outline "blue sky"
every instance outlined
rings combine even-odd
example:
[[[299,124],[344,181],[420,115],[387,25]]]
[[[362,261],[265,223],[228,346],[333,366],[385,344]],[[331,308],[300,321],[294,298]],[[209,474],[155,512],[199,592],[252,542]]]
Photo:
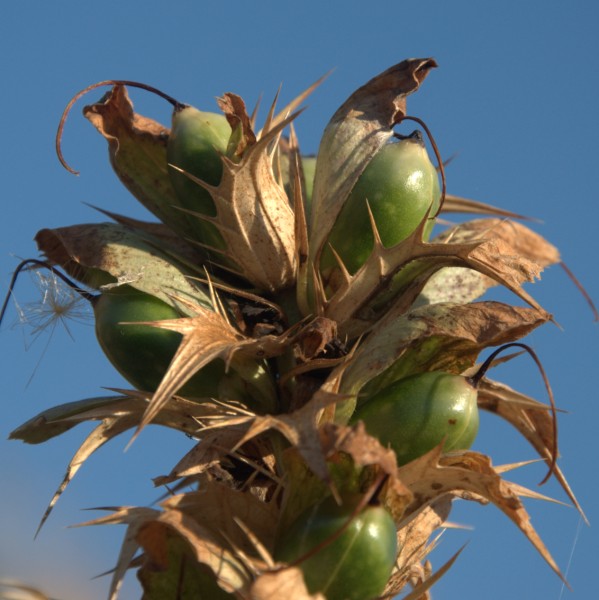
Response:
[[[145,81],[205,110],[217,110],[213,98],[228,90],[240,94],[250,106],[262,95],[271,99],[282,82],[282,101],[289,100],[332,67],[335,71],[307,102],[309,108],[296,122],[304,152],[316,152],[322,130],[334,110],[353,90],[384,69],[408,57],[434,57],[440,64],[409,103],[410,112],[427,121],[445,158],[457,154],[447,171],[449,191],[541,219],[532,227],[560,248],[564,259],[598,301],[597,256],[597,161],[599,73],[598,6],[590,1],[501,2],[431,1],[327,2],[308,0],[294,5],[268,0],[257,2],[105,2],[101,5],[70,0],[57,3],[27,2],[6,4],[0,11],[0,46],[4,91],[0,98],[3,140],[1,161],[3,218],[0,222],[0,288],[3,294],[19,257],[36,256],[33,236],[39,229],[100,220],[84,202],[143,219],[146,215],[112,175],[104,143],[76,107],[67,124],[63,151],[82,174],[76,178],[61,168],[52,149],[59,116],[71,96],[86,85],[111,77]],[[13,309],[0,330],[0,376],[4,382],[0,431],[0,577],[16,577],[41,586],[60,600],[105,598],[109,579],[92,577],[112,567],[123,531],[118,528],[66,528],[96,515],[80,509],[97,506],[150,503],[159,497],[149,478],[167,472],[191,442],[166,432],[149,430],[124,454],[125,436],[104,448],[80,470],[36,542],[32,539],[39,520],[84,432],[78,429],[42,447],[6,441],[9,431],[46,407],[100,394],[102,387],[124,384],[98,349],[91,324],[69,324],[73,339],[62,329],[46,330],[34,343]],[[468,541],[458,562],[436,587],[435,598],[588,598],[595,589],[599,540],[571,508],[532,501],[526,503],[535,525],[570,581],[574,592],[568,592],[521,534],[496,509],[468,503],[457,504],[452,519],[475,529],[447,532],[432,559],[435,567]],[[547,369],[560,409],[561,465],[592,523],[598,520],[595,441],[599,412],[595,382],[599,329],[582,298],[560,269],[553,267],[529,290],[562,327],[548,325],[528,337]],[[475,448],[491,455],[497,464],[533,458],[533,451],[497,419],[484,418]],[[493,375],[519,390],[545,400],[542,384],[532,362],[523,357]],[[167,124],[170,107],[140,91],[132,94],[137,109]],[[514,475],[518,482],[535,488],[544,471],[533,465]],[[16,291],[22,305],[40,298],[37,290],[25,276]],[[557,486],[550,482],[540,491],[566,501]],[[122,598],[137,597],[134,578],[128,582]]]

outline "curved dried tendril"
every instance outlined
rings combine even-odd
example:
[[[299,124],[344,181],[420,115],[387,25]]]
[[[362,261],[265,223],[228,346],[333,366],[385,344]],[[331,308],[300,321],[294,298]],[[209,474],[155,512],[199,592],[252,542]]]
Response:
[[[432,133],[424,121],[418,117],[410,116],[403,116],[398,123],[400,123],[406,120],[413,121],[419,124],[424,130],[430,142],[436,157],[438,164],[437,170],[439,171],[442,180],[441,195],[439,206],[437,211],[433,217],[436,217],[440,213],[444,203],[446,194],[446,182],[444,164],[437,146],[436,142]]]
[[[62,152],[61,143],[66,120],[74,104],[83,96],[89,92],[100,87],[111,85],[112,86],[128,86],[146,90],[157,95],[166,100],[178,111],[189,105],[187,105],[178,101],[171,96],[152,86],[139,82],[127,80],[105,80],[91,85],[76,93],[67,104],[60,119],[55,140],[56,153],[60,162],[64,168],[74,175],[80,174],[68,164]]]
[[[532,348],[524,343],[516,342],[512,342],[501,346],[491,353],[483,363],[475,374],[467,379],[476,388],[498,355],[505,350],[514,347],[519,347],[526,351],[534,360],[541,374],[549,398],[552,416],[553,440],[551,451],[551,459],[548,472],[539,484],[542,485],[546,483],[550,477],[555,471],[558,454],[557,429],[557,411],[552,390],[546,373],[538,356]]]

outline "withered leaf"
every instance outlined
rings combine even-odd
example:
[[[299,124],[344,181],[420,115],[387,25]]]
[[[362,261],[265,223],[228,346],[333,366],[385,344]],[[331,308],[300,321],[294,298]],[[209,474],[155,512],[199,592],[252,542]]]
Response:
[[[257,553],[252,541],[236,521],[241,522],[263,546],[270,548],[274,545],[275,529],[272,524],[276,522],[278,511],[277,503],[265,502],[250,493],[234,489],[225,484],[212,481],[203,485],[199,491],[176,495],[166,499],[162,504],[164,511],[177,510],[192,518],[195,522],[211,530],[214,540],[220,540],[221,545],[231,544],[246,555],[258,559]]]
[[[39,589],[16,579],[0,578],[0,597],[4,600],[52,600],[52,598]]]
[[[462,243],[478,240],[500,240],[504,242],[504,248],[509,248],[506,253],[527,259],[542,267],[546,267],[560,262],[560,255],[557,248],[531,229],[522,224],[512,220],[493,218],[471,220],[448,229],[435,238],[435,242]]]
[[[496,281],[475,270],[463,267],[445,267],[436,272],[429,278],[416,300],[414,306],[444,302],[465,303],[471,302],[481,297],[490,286],[498,285]]]
[[[273,162],[282,131],[301,113],[296,109],[321,81],[319,80],[296,98],[275,117],[273,103],[264,128],[257,135],[253,132],[252,123],[241,98],[233,94],[227,94],[220,100],[220,104],[231,124],[236,127],[233,133],[228,154],[235,155],[235,161],[224,155],[222,178],[218,186],[211,186],[188,173],[184,174],[210,193],[216,208],[216,217],[209,217],[188,211],[190,215],[211,223],[217,228],[224,242],[222,254],[226,262],[231,264],[230,268],[260,290],[272,292],[287,288],[295,282],[298,256],[298,249],[295,238],[296,230],[296,219],[290,200],[274,171]]]
[[[248,586],[250,578],[237,552],[223,547],[221,542],[211,529],[199,523],[191,516],[175,509],[167,508],[139,528],[137,535],[137,541],[149,557],[157,560],[164,559],[165,548],[160,539],[156,540],[156,535],[160,538],[166,534],[174,535],[185,541],[196,564],[206,565],[212,572],[218,581],[219,586],[227,591],[240,590]]]
[[[222,358],[228,366],[237,370],[243,376],[248,369],[248,377],[255,376],[257,363],[263,358],[281,354],[287,346],[291,332],[284,333],[280,336],[268,335],[258,339],[247,337],[232,326],[224,315],[188,301],[183,298],[178,298],[195,316],[179,319],[143,322],[139,323],[177,332],[182,335],[182,340],[160,384],[155,392],[141,421],[134,437],[154,418],[173,395],[197,372],[204,366],[216,358]],[[276,403],[274,387],[269,377],[255,378],[260,394],[259,402],[264,410],[274,410]]]
[[[554,429],[550,407],[524,395],[499,382],[494,381],[484,378],[479,385],[478,401],[479,407],[503,418],[519,431],[535,449],[543,460],[551,462],[552,450],[555,446]],[[554,475],[571,501],[586,521],[586,516],[559,466],[555,465],[553,471]]]
[[[525,258],[544,268],[560,262],[559,252],[552,244],[527,227],[516,222],[503,219],[478,219],[457,225],[441,233],[434,241],[458,242],[462,243],[479,239],[501,240],[503,253]],[[427,303],[446,301],[470,302],[483,295],[486,290],[500,282],[476,270],[462,267],[446,267],[434,274],[427,282],[418,300]],[[503,214],[499,211],[492,210],[496,214]]]
[[[359,422],[352,427],[343,426],[332,423],[324,423],[320,429],[323,450],[325,457],[329,459],[340,451],[350,456],[355,466],[364,467],[376,467],[378,471],[384,474],[386,481],[383,495],[385,505],[394,519],[399,521],[402,517],[406,508],[414,500],[411,492],[398,477],[397,463],[395,453],[389,448],[383,447],[378,440],[367,433],[363,423]]]
[[[134,426],[136,419],[127,418],[111,417],[103,420],[86,438],[69,463],[66,473],[61,483],[54,494],[43,515],[36,532],[36,536],[38,535],[60,497],[72,479],[86,460],[97,450],[111,439],[119,435]]]
[[[259,416],[248,419],[249,427],[239,445],[271,429],[280,432],[297,450],[302,456],[311,470],[324,481],[328,481],[329,474],[322,448],[317,424],[324,411],[344,398],[326,388],[332,389],[335,382],[331,381],[316,392],[307,404],[295,411],[287,414]]]
[[[386,475],[395,476],[397,471],[397,464],[395,454],[391,449],[383,447],[377,439],[367,434],[363,422],[359,423],[352,427],[343,426],[333,423],[324,423],[320,429],[320,433],[323,451],[326,458],[338,452],[344,452],[352,457],[354,464],[361,466],[368,466],[377,465]]]
[[[297,351],[298,357],[304,362],[309,361],[325,351],[327,345],[334,341],[337,337],[337,324],[331,320],[321,317],[317,317],[301,329],[296,337]]]
[[[401,591],[408,582],[412,581],[414,568],[420,568],[420,563],[436,546],[434,538],[431,542],[431,535],[444,524],[451,511],[452,495],[446,494],[425,507],[408,522],[398,530],[398,543],[399,553],[394,571],[384,591],[385,595],[393,596]]]
[[[93,526],[111,524],[119,524],[128,525],[113,573],[109,590],[109,600],[117,600],[119,590],[137,552],[140,546],[137,540],[137,535],[142,527],[156,519],[159,514],[158,510],[142,507],[114,507],[101,509],[112,511],[107,515],[78,525],[80,526]]]
[[[457,196],[456,195],[446,194],[441,210],[442,214],[447,212],[494,215],[515,219],[529,219],[528,217],[494,206],[478,201]]]
[[[18,427],[9,434],[9,439],[17,439],[29,444],[35,444],[42,443],[67,431],[83,421],[94,418],[98,418],[95,409],[105,409],[104,416],[108,416],[123,403],[123,397],[111,397],[91,398],[59,405],[43,411]]]
[[[312,595],[307,590],[301,570],[295,566],[261,574],[253,583],[250,589],[250,594],[248,600],[277,600],[284,598],[287,600],[326,600],[324,596],[319,593]]]
[[[162,223],[139,220],[91,205],[94,209],[107,216],[114,221],[134,231],[144,239],[150,245],[157,248],[163,253],[173,258],[174,262],[187,265],[193,273],[198,271],[198,265],[205,263],[205,255],[200,252],[195,244],[191,244],[184,238]]]
[[[236,163],[223,156],[223,174],[218,186],[211,186],[199,179],[173,166],[210,193],[216,207],[216,217],[210,217],[197,213],[189,212],[196,217],[211,223],[217,228],[224,241],[223,254],[237,265],[240,274],[259,290],[271,292],[286,288],[295,281],[297,263],[295,237],[295,216],[289,200],[283,187],[277,182],[273,171],[271,146],[283,130],[299,113],[294,113],[252,145],[247,147],[240,161]]]
[[[543,311],[490,301],[467,304],[440,303],[421,307],[395,318],[391,314],[382,319],[361,344],[348,364],[340,388],[341,393],[356,393],[369,381],[386,371],[376,382],[377,390],[406,375],[424,371],[441,370],[457,373],[474,364],[477,356],[484,348],[499,345],[522,337],[550,319],[549,315]]]
[[[174,230],[185,235],[193,233],[193,229],[189,225],[185,213],[178,209],[181,205],[173,188],[168,172],[166,148],[170,131],[162,125],[151,119],[135,113],[125,86],[117,85],[99,102],[85,107],[83,111],[84,116],[92,123],[108,143],[110,162],[117,176],[136,199],[163,222]]]
[[[247,430],[245,426],[234,426],[230,424],[225,428],[201,430],[197,433],[202,436],[197,444],[179,461],[167,476],[157,477],[153,479],[155,485],[165,485],[184,477],[188,477],[201,474],[213,468],[217,468],[225,462],[231,449],[237,445]]]
[[[432,275],[444,267],[466,267],[479,272],[507,288],[534,308],[541,308],[535,300],[523,289],[522,284],[537,279],[542,269],[538,263],[518,254],[511,245],[499,236],[479,236],[463,241],[451,239],[445,240],[437,238],[430,243],[422,241],[425,218],[419,227],[407,238],[395,246],[386,248],[377,239],[369,258],[353,276],[347,273],[324,308],[324,315],[340,323],[340,332],[347,330],[352,323],[352,319],[378,295],[389,291],[391,286],[398,288],[388,301],[389,306],[385,309],[395,317],[407,311]],[[373,319],[381,318],[381,308]],[[350,330],[355,335],[363,332]]]
[[[149,523],[140,529],[137,537],[145,551],[141,565],[137,572],[137,576],[142,586],[144,600],[162,600],[166,597],[175,597],[182,599],[200,598],[215,595],[222,596],[215,577],[207,567],[196,562],[192,552],[187,543],[166,526],[155,523]]]
[[[156,297],[186,313],[186,306],[175,300],[175,296],[187,298],[205,307],[211,306],[210,298],[199,286],[191,284],[184,266],[175,264],[172,257],[165,254],[134,230],[118,223],[98,223],[69,226],[55,229],[43,229],[38,232],[35,239],[41,252],[45,254],[49,261],[60,266],[73,277],[93,287],[124,283]]]
[[[217,99],[218,104],[227,119],[233,133],[232,138],[236,138],[237,145],[233,148],[228,148],[227,155],[235,157],[241,157],[247,147],[255,144],[257,139],[252,127],[251,120],[246,109],[245,104],[240,96],[232,93],[225,93],[222,97]]]
[[[434,573],[421,580],[408,595],[404,596],[403,600],[429,600],[430,596],[427,591],[450,569],[461,553],[464,547],[462,547]]]
[[[50,502],[42,518],[37,531],[39,533],[61,495],[87,459],[107,442],[137,425],[147,406],[145,394],[131,390],[126,396],[93,398],[61,405],[42,412],[12,432],[11,439],[20,439],[28,443],[39,443],[62,433],[83,422],[90,421],[102,421],[99,425],[87,436],[69,463],[63,479]],[[213,410],[199,403],[173,396],[154,423],[189,433],[195,433],[198,427],[197,422],[207,413]]]
[[[441,448],[438,447],[425,455],[399,468],[399,478],[414,493],[414,503],[406,510],[406,522],[411,514],[419,511],[421,507],[446,494],[458,490],[473,494],[472,500],[480,497],[491,502],[509,517],[526,536],[557,575],[565,582],[564,576],[530,522],[529,516],[512,484],[502,479],[492,466],[490,458],[482,454],[473,452],[452,453],[441,456]]]

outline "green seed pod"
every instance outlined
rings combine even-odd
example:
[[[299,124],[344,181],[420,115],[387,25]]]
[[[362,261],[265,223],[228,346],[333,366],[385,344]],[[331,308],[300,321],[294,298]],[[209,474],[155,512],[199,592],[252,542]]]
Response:
[[[96,297],[93,303],[96,336],[106,356],[123,377],[137,389],[145,391],[155,391],[162,379],[173,356],[178,348],[181,338],[179,333],[146,325],[135,325],[129,324],[141,321],[155,321],[180,318],[181,314],[175,309],[156,297],[139,291],[129,286],[119,286]],[[218,384],[225,374],[225,366],[223,361],[219,360],[209,364],[196,374],[180,391],[181,395],[195,397],[214,397],[218,395]]]
[[[434,216],[440,200],[439,182],[436,170],[429,158],[420,131],[416,131],[407,138],[385,145],[374,157],[365,169],[352,190],[332,229],[321,259],[321,270],[325,276],[338,265],[328,245],[332,246],[350,273],[355,273],[367,259],[373,249],[374,239],[368,211],[369,206],[382,242],[385,247],[396,245],[413,233],[422,220],[430,213],[424,236],[429,236],[434,224]]]
[[[311,205],[316,167],[316,156],[304,156],[302,159],[302,168],[304,177],[305,191],[305,211],[306,215],[309,215],[311,210]]]
[[[476,387],[467,377],[436,371],[413,375],[395,382],[366,401],[356,411],[352,417],[351,422],[363,421],[367,431],[385,446],[390,446],[396,453],[398,464],[403,465],[421,456],[443,442],[445,451],[469,449],[477,436],[479,422]]]
[[[350,516],[360,500],[360,496],[349,496],[340,507],[331,496],[302,513],[282,535],[277,545],[275,556],[278,561],[292,563],[307,554],[309,556],[296,565],[302,570],[309,593],[321,592],[329,600],[369,600],[381,595],[393,568],[397,554],[397,542],[395,525],[389,513],[382,506],[368,506],[355,516]],[[325,544],[330,539],[346,525],[351,517],[351,521],[339,535]],[[321,548],[310,554],[321,543]]]
[[[226,153],[231,133],[231,128],[225,116],[221,114],[201,111],[191,106],[184,105],[175,107],[172,119],[172,127],[167,146],[167,159],[169,164],[173,165],[211,185],[219,186],[223,171],[222,156]],[[170,168],[169,172],[172,184],[182,205],[189,210],[211,217],[216,215],[215,205],[209,192],[176,169]],[[190,215],[198,235],[199,242],[218,249],[224,249],[224,242],[217,228],[213,224]]]
[[[96,336],[106,356],[121,375],[138,390],[153,392],[157,389],[181,341],[181,335],[177,332],[146,325],[137,325],[131,323],[181,318],[181,314],[160,299],[127,286],[121,286],[95,297],[92,302],[95,316]],[[259,412],[272,412],[276,409],[270,376],[258,361],[234,362],[226,373],[223,359],[215,359],[196,373],[178,392],[182,396],[194,398],[218,397],[224,400],[236,400]]]

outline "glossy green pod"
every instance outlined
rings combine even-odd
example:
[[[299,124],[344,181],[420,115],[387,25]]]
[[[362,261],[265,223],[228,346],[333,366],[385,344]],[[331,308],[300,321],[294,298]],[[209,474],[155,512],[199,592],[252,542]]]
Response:
[[[316,156],[304,156],[302,159],[302,168],[304,177],[305,193],[305,211],[306,215],[309,215],[311,211],[311,207],[316,167]]]
[[[345,498],[341,507],[330,497],[311,507],[299,516],[279,539],[275,553],[276,560],[291,563],[306,555],[310,556],[296,565],[302,570],[309,593],[321,592],[328,600],[369,600],[381,595],[393,568],[397,554],[397,541],[395,524],[387,511],[382,506],[367,506],[353,518],[349,524],[336,538],[312,553],[317,546],[329,539],[347,523],[361,497],[353,495]]]
[[[351,423],[363,421],[367,431],[384,445],[392,448],[396,453],[398,464],[403,465],[423,455],[445,441],[444,451],[468,449],[474,441],[478,432],[479,420],[477,401],[477,390],[467,377],[436,371],[413,375],[395,382],[364,402],[352,416]]]
[[[95,297],[92,302],[95,316],[96,337],[106,356],[121,375],[137,389],[152,392],[156,390],[180,344],[181,336],[178,332],[135,323],[143,321],[156,321],[182,318],[176,309],[157,298],[128,286],[120,286]],[[258,413],[277,411],[276,392],[269,372],[259,360],[234,359],[227,372],[223,359],[215,359],[196,373],[178,392],[182,396],[193,398],[216,398],[239,401]]]
[[[181,341],[181,335],[176,332],[145,325],[129,324],[144,321],[155,321],[180,318],[181,314],[174,308],[156,297],[139,291],[129,286],[120,286],[97,296],[93,303],[96,336],[105,355],[121,375],[137,389],[145,391],[155,391],[162,379]],[[225,375],[225,365],[221,359],[209,364],[196,374],[178,393],[194,397],[214,397],[218,395],[219,383]]]
[[[384,247],[396,245],[411,235],[425,217],[430,214],[424,237],[429,236],[434,224],[434,218],[440,199],[439,179],[436,170],[429,157],[420,132],[416,131],[411,136],[385,145],[368,164],[352,190],[332,229],[321,259],[321,270],[326,277],[328,270],[336,267],[337,262],[328,246],[332,246],[350,273],[355,273],[366,260],[373,249],[374,237],[368,211],[369,206]]]
[[[184,171],[213,186],[219,186],[223,170],[222,157],[226,152],[231,134],[231,127],[223,114],[202,111],[186,105],[175,109],[172,119],[172,126],[167,146],[167,157],[168,163]],[[169,174],[178,199],[186,209],[211,217],[216,215],[215,205],[209,192],[177,169],[169,168]],[[199,242],[220,249],[224,249],[224,242],[216,227],[212,224],[190,215],[190,221],[197,232]]]

